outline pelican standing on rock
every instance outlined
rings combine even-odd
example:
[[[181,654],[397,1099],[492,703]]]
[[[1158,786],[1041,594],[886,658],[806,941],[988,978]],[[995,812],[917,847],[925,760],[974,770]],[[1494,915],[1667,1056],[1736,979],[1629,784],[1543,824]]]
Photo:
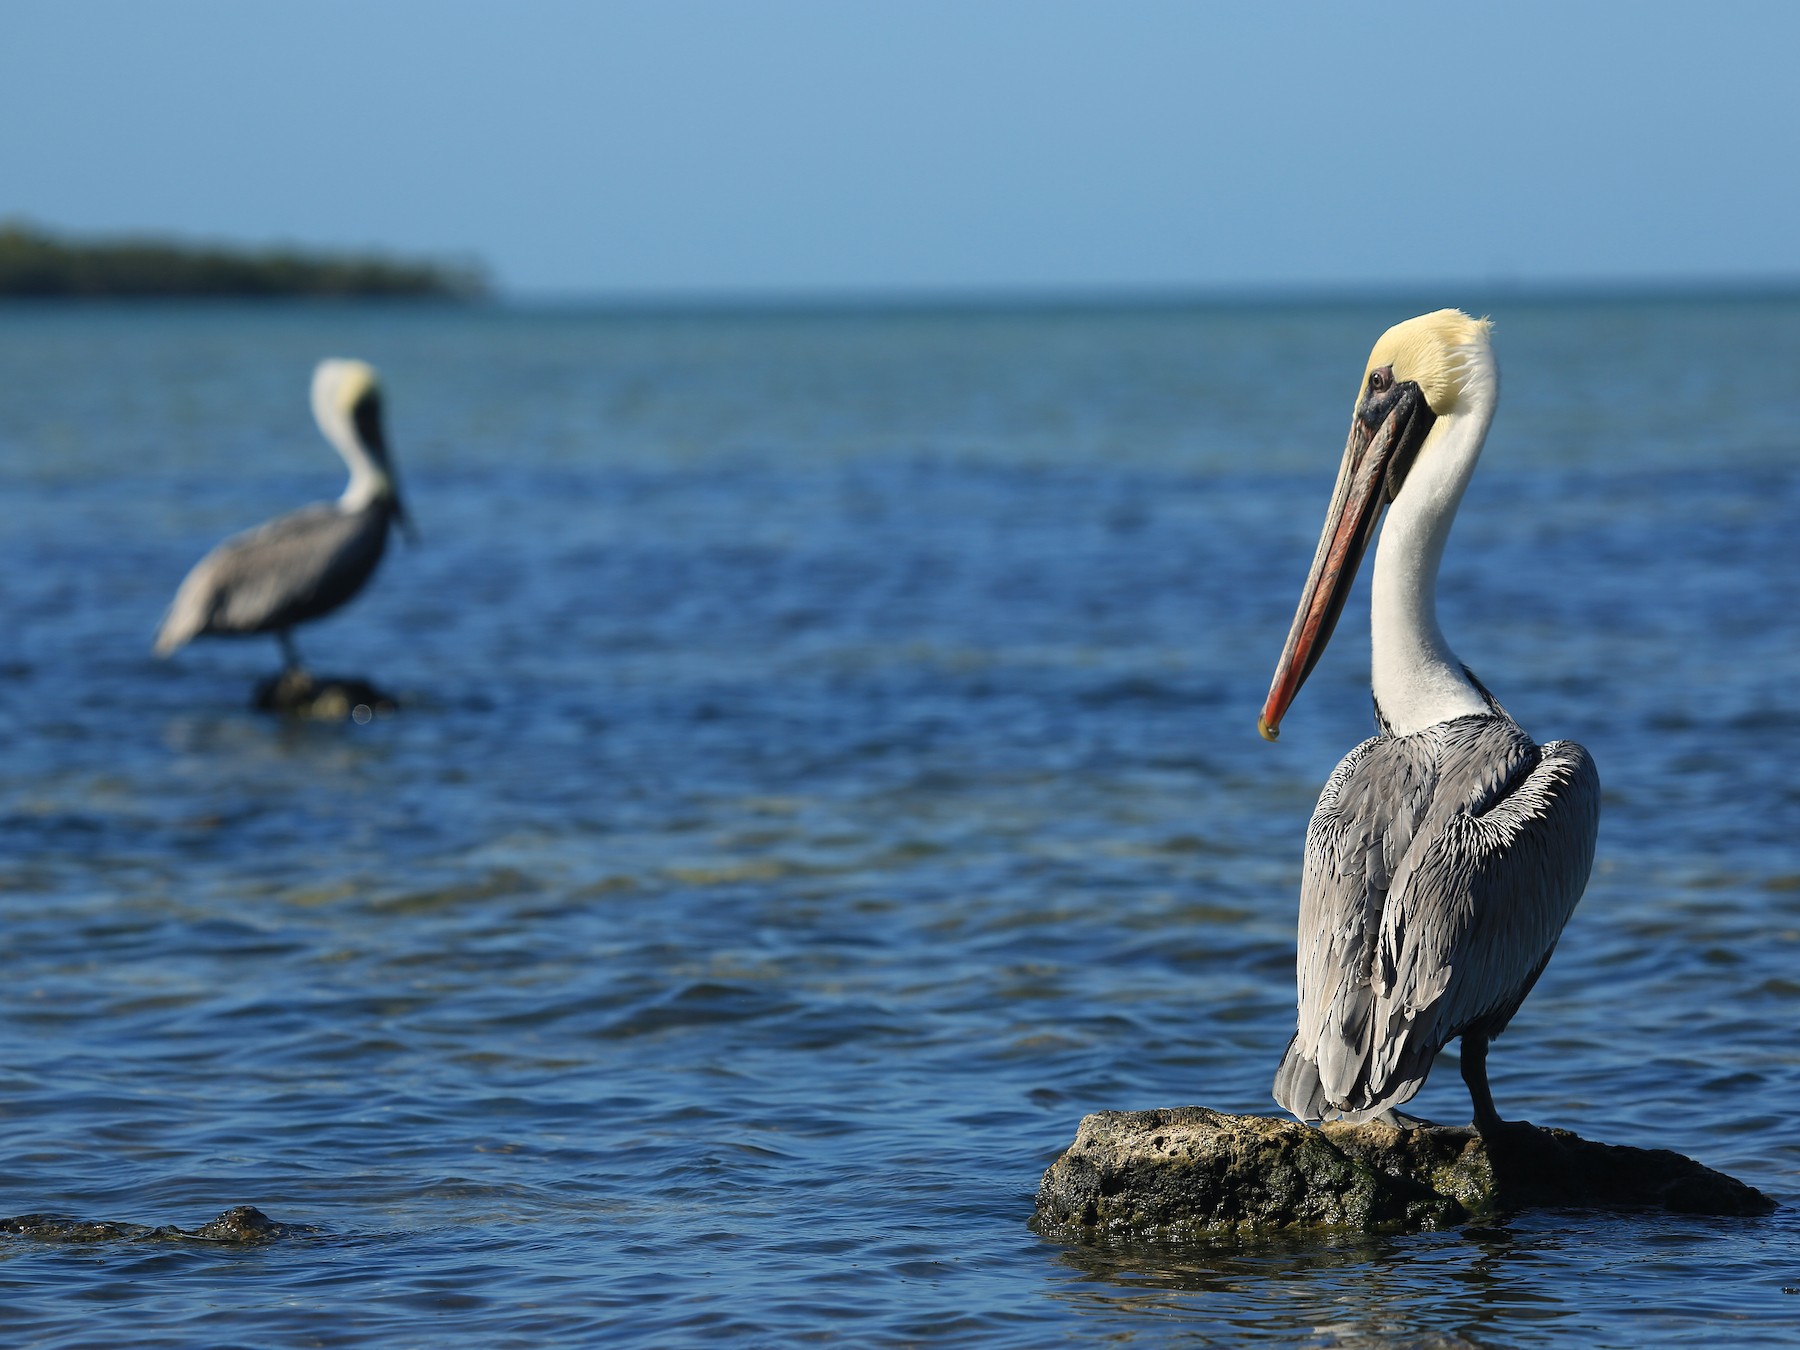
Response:
[[[1389,508],[1374,564],[1371,607],[1373,696],[1380,734],[1353,749],[1329,778],[1308,827],[1299,918],[1297,1030],[1274,1080],[1275,1100],[1300,1119],[1395,1120],[1393,1109],[1418,1093],[1443,1045],[1460,1036],[1462,1070],[1479,1132],[1489,1138],[1504,1125],[1493,1104],[1485,1070],[1488,1042],[1505,1028],[1542,972],[1591,872],[1599,815],[1599,778],[1586,750],[1565,740],[1537,746],[1449,649],[1436,621],[1435,588],[1442,551],[1495,411],[1499,385],[1488,322],[1446,309],[1398,324],[1376,342],[1360,386],[1347,445],[1320,542],[1258,726],[1269,740],[1329,639],[1385,505]]]
[[[381,559],[391,523],[407,525],[383,431],[380,387],[375,369],[362,361],[331,359],[320,362],[312,380],[311,405],[321,431],[347,462],[351,479],[337,501],[312,504],[225,540],[204,557],[184,579],[156,636],[155,653],[165,657],[198,636],[276,635],[290,673],[301,669],[290,629],[334,610],[359,593]]]

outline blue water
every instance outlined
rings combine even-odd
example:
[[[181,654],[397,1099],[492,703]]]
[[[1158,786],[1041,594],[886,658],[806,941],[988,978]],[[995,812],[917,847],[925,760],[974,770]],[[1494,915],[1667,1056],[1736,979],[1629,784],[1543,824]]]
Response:
[[[1252,1344],[1347,1347],[1745,1345],[1800,1342],[1800,1223],[1539,1213],[1471,1232],[1083,1250],[1027,1229],[1037,1178],[1088,1110],[1186,1104],[1260,1111],[1292,1020],[1293,927],[1304,820],[1331,765],[1369,729],[1364,591],[1272,747],[1253,728],[1313,546],[1367,348],[1407,306],[1190,310],[638,315],[414,309],[0,309],[0,1211],[192,1226],[239,1202],[311,1231],[259,1248],[0,1239],[0,1324],[17,1345],[83,1345]],[[1531,732],[1583,741],[1607,784],[1598,867],[1558,954],[1490,1063],[1501,1110],[1612,1142],[1673,1148],[1800,1201],[1800,697],[1794,682],[1800,602],[1800,303],[1496,304],[1503,405],[1446,558],[1441,609],[1450,641]],[[183,571],[222,535],[342,486],[305,410],[309,367],[324,354],[364,356],[385,371],[392,445],[423,542],[394,548],[365,597],[299,636],[311,664],[394,688],[403,710],[365,725],[288,724],[247,710],[274,643],[201,644],[157,664],[149,638]],[[1463,1121],[1468,1100],[1447,1066],[1415,1102],[1425,1116]]]

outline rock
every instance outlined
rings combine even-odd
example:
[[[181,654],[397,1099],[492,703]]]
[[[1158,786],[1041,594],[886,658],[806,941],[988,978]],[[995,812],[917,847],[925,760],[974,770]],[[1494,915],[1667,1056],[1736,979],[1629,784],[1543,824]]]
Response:
[[[260,682],[253,697],[253,706],[258,710],[313,720],[340,721],[351,718],[360,723],[393,713],[398,705],[392,696],[365,681],[351,677],[316,677],[301,669],[287,669]]]
[[[153,1227],[142,1224],[108,1221],[86,1221],[60,1216],[31,1214],[0,1220],[0,1234],[53,1242],[89,1243],[110,1241],[197,1242],[244,1244],[259,1244],[316,1231],[307,1227],[277,1223],[251,1205],[231,1208],[198,1229],[188,1230],[172,1225]]]
[[[0,1220],[0,1232],[8,1235],[55,1242],[92,1242],[139,1239],[153,1231],[144,1225],[103,1221],[83,1221],[68,1217],[33,1213]]]
[[[1769,1214],[1776,1204],[1755,1189],[1673,1152],[1589,1142],[1567,1131],[1517,1124],[1490,1142],[1468,1127],[1328,1123],[1316,1130],[1291,1119],[1222,1114],[1199,1106],[1135,1112],[1099,1112],[1082,1119],[1074,1143],[1045,1172],[1037,1197],[1035,1225],[1045,1235],[1081,1239],[1104,1235],[1167,1236],[1232,1229],[1276,1230],[1320,1226],[1380,1233],[1451,1227],[1536,1207],[1618,1210],[1659,1209],[1683,1213],[1743,1216]]]
[[[250,1244],[268,1242],[289,1234],[294,1231],[290,1226],[276,1223],[254,1206],[244,1205],[224,1211],[215,1219],[190,1233],[180,1232],[183,1237],[213,1242]]]

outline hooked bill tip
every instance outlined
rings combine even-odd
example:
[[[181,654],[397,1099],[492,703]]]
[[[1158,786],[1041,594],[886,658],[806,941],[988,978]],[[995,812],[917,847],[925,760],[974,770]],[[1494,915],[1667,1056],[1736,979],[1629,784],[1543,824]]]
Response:
[[[1272,742],[1278,741],[1279,731],[1278,726],[1267,721],[1264,716],[1258,715],[1257,728],[1263,739]]]

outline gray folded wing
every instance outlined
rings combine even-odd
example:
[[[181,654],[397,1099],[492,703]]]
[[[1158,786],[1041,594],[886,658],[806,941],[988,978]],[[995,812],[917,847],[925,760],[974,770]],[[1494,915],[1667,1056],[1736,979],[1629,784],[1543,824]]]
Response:
[[[305,507],[223,541],[195,566],[181,585],[157,636],[156,650],[163,655],[202,633],[243,634],[279,632],[336,608],[362,588],[383,553],[391,511],[382,503],[359,511],[345,511],[332,502]]]
[[[1303,1119],[1370,1116],[1411,1098],[1422,1084],[1438,1049],[1470,1027],[1496,1035],[1517,1009],[1552,951],[1591,871],[1599,808],[1598,776],[1585,749],[1565,741],[1538,747],[1507,717],[1462,717],[1405,737],[1376,737],[1353,750],[1329,779],[1309,826],[1302,892],[1298,954],[1299,1028],[1276,1080],[1276,1099]]]

